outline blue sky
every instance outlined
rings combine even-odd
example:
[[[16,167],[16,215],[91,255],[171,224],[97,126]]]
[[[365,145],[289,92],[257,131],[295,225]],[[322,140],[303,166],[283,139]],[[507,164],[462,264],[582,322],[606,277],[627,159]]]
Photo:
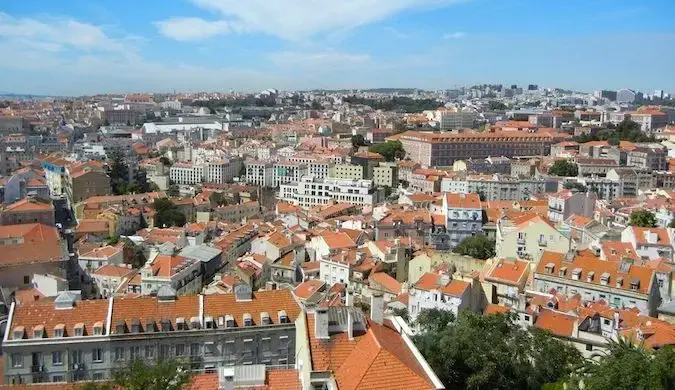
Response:
[[[572,0],[560,1],[536,0],[88,0],[1,1],[0,7],[0,91],[7,92],[69,95],[141,91],[168,92],[173,90],[202,91],[332,88],[405,87],[443,89],[476,83],[535,84],[588,91],[628,87],[650,92],[657,88],[675,93],[675,2],[671,0]]]

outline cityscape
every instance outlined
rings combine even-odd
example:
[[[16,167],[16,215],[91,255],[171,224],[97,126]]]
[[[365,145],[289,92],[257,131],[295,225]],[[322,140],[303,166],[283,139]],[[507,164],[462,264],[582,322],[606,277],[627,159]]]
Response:
[[[250,5],[226,0],[172,2],[152,15],[127,15],[134,3],[68,4],[59,10],[47,4],[0,4],[0,48],[9,55],[0,64],[0,389],[289,389],[675,389],[675,86],[671,68],[615,59],[616,66],[589,57],[586,71],[571,53],[568,64],[542,69],[538,58],[546,53],[531,37],[509,36],[511,54],[526,62],[514,67],[510,55],[498,69],[484,68],[481,53],[474,66],[436,69],[454,56],[503,28],[504,16],[544,11],[558,14],[546,33],[536,20],[529,26],[512,26],[521,33],[538,30],[554,44],[573,37],[554,28],[579,6],[524,2],[508,10],[490,1],[357,1],[329,2],[252,0]],[[675,6],[659,1],[639,6],[620,0],[602,18],[578,16],[578,37],[624,36],[638,17],[673,20]],[[411,43],[436,37],[435,64],[408,51]],[[674,35],[654,25],[639,31],[665,47]],[[483,36],[470,27],[495,17],[493,31]],[[374,66],[396,48],[402,57]],[[355,42],[363,38],[378,45],[368,50]],[[264,65],[256,56],[273,43]],[[437,20],[452,21],[458,27],[436,26]],[[236,58],[221,58],[220,45]],[[210,61],[232,61],[216,69]],[[616,20],[631,19],[621,30]]]

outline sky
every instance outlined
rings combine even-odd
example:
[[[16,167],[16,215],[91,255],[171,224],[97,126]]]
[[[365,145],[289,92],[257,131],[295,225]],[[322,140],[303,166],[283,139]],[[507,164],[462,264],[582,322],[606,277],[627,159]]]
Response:
[[[649,93],[658,88],[675,94],[675,1],[671,0],[329,0],[34,0],[0,2],[0,92],[54,95],[78,95],[104,93],[193,91],[256,91],[269,88],[288,90],[313,89],[404,87],[436,90],[480,83],[531,84],[580,90],[631,88]]]

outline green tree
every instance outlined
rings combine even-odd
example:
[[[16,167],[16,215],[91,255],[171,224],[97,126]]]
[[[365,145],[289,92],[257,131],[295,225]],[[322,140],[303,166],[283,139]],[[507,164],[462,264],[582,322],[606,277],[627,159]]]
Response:
[[[669,223],[668,227],[671,228],[675,228],[675,219],[674,219]]]
[[[657,220],[655,215],[651,211],[645,210],[637,210],[630,213],[629,223],[631,226],[642,227],[655,227],[657,224]]]
[[[405,156],[405,151],[400,141],[396,140],[397,141],[388,141],[384,143],[380,143],[373,145],[369,148],[370,151],[382,155],[386,161],[393,161],[397,159],[403,159]]]
[[[178,360],[159,360],[155,363],[139,359],[135,359],[126,366],[118,370],[113,373],[113,384],[127,390],[181,390],[190,380],[192,374],[189,365],[186,361]]]
[[[109,245],[113,246],[117,244],[119,241],[120,240],[120,236],[117,234],[113,234],[113,235],[108,237],[106,240],[106,244]]]
[[[563,185],[563,187],[566,189],[570,189],[570,190],[574,189],[580,192],[586,192],[587,188],[583,184],[576,182],[568,182]]]
[[[159,159],[160,162],[165,166],[170,167],[172,164],[171,160],[169,158],[165,156],[161,156]]]
[[[167,198],[159,198],[154,201],[153,206],[155,212],[154,225],[157,227],[184,226],[187,220],[186,217],[175,205],[172,201]]]
[[[647,351],[643,345],[637,345],[631,340],[621,339],[616,341],[611,340],[607,351],[595,359],[587,360],[578,379],[583,381],[585,388],[603,390],[626,389],[672,389],[675,385],[675,353],[671,345],[655,351]]]
[[[579,353],[576,349],[557,340],[544,332],[532,334],[517,325],[512,314],[499,314],[484,316],[468,311],[461,311],[455,321],[450,321],[440,313],[429,313],[427,323],[418,323],[422,331],[414,338],[414,342],[447,389],[539,389],[546,384],[567,381],[572,370],[583,361]]]
[[[578,175],[578,168],[576,164],[565,160],[559,160],[554,162],[554,163],[549,170],[550,174],[559,176],[568,177],[573,177]]]
[[[410,323],[410,316],[407,308],[397,308],[392,311],[393,316],[398,316],[402,318],[406,323]]]
[[[355,148],[357,148],[360,146],[364,146],[368,144],[362,134],[356,134],[351,137],[352,146]]]
[[[454,248],[453,252],[463,255],[465,255],[484,260],[494,257],[496,255],[495,246],[495,241],[490,239],[486,236],[480,235],[469,237],[463,240]]]
[[[506,110],[507,108],[507,106],[503,103],[498,101],[492,100],[490,101],[489,102],[489,110],[496,111]]]

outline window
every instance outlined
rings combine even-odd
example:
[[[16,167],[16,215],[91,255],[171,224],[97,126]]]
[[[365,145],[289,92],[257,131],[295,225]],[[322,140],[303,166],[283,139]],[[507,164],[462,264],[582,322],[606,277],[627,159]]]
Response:
[[[235,344],[234,340],[227,340],[223,345],[223,355],[229,355],[234,354],[235,350]]]
[[[23,283],[25,284],[29,284],[30,282],[30,277],[29,275],[25,275],[23,278]]]
[[[154,346],[153,346],[147,345],[149,346],[145,346],[145,355],[146,359],[150,359],[154,358],[155,354],[155,350]]]
[[[586,344],[585,346],[585,350],[588,351],[593,351],[593,345],[590,344]]]
[[[264,352],[269,352],[271,349],[271,338],[267,337],[263,337],[261,340],[261,350]]]
[[[95,326],[94,329],[94,335],[99,336],[103,334],[103,327],[101,326]]]
[[[54,337],[55,337],[59,338],[64,337],[64,329],[62,328],[56,328],[54,331]]]
[[[183,344],[176,344],[175,347],[175,356],[181,356],[185,355],[185,345]]]
[[[192,343],[190,346],[190,355],[193,356],[199,356],[200,354],[200,345],[197,343]]]
[[[80,337],[83,336],[83,328],[81,327],[78,327],[74,328],[74,334],[76,337]]]
[[[104,373],[94,373],[92,377],[94,381],[99,381],[104,379],[103,374]]]
[[[78,364],[82,363],[83,360],[82,355],[82,351],[78,350],[73,350],[71,356],[71,362],[74,364]]]
[[[63,360],[62,351],[54,351],[52,354],[52,364],[55,365],[61,365],[63,364]]]
[[[125,351],[123,347],[116,347],[115,350],[115,361],[123,361],[125,358]]]
[[[169,354],[170,346],[166,344],[161,344],[163,345],[160,345],[159,353],[159,357],[161,358],[165,358],[169,356]]]
[[[92,350],[92,360],[95,362],[102,362],[103,360],[103,356],[102,349],[98,348],[96,348]]]
[[[17,353],[13,353],[11,356],[12,367],[17,368],[23,367],[23,357],[21,354]]]
[[[134,346],[130,348],[130,359],[133,360],[137,359],[141,359],[141,351],[140,346]]]
[[[64,376],[60,375],[56,375],[52,376],[52,382],[64,382]]]

